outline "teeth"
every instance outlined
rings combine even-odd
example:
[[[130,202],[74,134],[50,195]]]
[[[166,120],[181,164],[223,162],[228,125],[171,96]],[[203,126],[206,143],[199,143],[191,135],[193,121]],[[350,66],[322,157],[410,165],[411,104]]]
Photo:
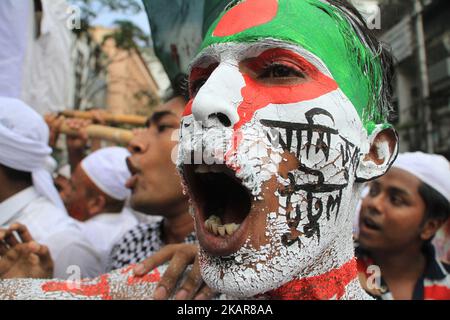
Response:
[[[218,235],[218,225],[216,223],[212,223],[212,232],[217,235]]]
[[[226,231],[228,235],[232,235],[239,227],[240,226],[234,223],[230,224],[226,224],[225,227]]]
[[[225,226],[218,226],[217,229],[218,231],[221,236],[225,236],[226,232],[225,231]]]
[[[213,233],[213,234],[222,236],[231,235],[238,229],[240,225],[234,223],[222,225],[222,222],[219,216],[211,215],[205,222],[206,229]]]

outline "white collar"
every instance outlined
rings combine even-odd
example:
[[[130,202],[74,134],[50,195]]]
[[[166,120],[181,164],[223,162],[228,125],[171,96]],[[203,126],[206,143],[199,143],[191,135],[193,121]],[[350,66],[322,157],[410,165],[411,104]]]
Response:
[[[116,220],[120,220],[123,217],[122,212],[112,213],[106,212],[97,215],[86,221],[87,222],[92,222],[109,223],[113,223],[118,221]]]
[[[16,216],[20,214],[23,209],[27,206],[34,200],[40,197],[35,188],[34,187],[30,187],[14,195],[0,203],[0,226],[4,226],[10,223]]]

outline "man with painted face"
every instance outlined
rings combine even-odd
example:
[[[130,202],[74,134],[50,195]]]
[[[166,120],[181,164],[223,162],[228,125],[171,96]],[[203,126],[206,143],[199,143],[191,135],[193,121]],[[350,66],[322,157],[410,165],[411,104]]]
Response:
[[[397,135],[385,121],[389,107],[389,57],[382,46],[369,33],[356,10],[342,1],[294,0],[267,1],[249,0],[234,3],[210,28],[203,43],[201,52],[193,62],[190,74],[191,100],[184,114],[178,166],[192,200],[200,249],[200,263],[204,280],[215,290],[237,297],[264,296],[268,298],[296,299],[367,298],[358,283],[352,240],[352,219],[361,182],[375,178],[385,173],[397,154]]]
[[[397,152],[397,134],[386,122],[389,105],[390,58],[378,41],[370,35],[356,10],[344,1],[294,0],[248,0],[233,3],[213,24],[207,34],[198,57],[194,60],[190,74],[191,99],[183,115],[178,160],[178,166],[191,199],[200,249],[199,256],[203,278],[210,287],[233,297],[262,297],[278,299],[364,299],[369,297],[359,285],[352,238],[352,219],[362,182],[383,175],[394,160]],[[106,284],[115,290],[124,286],[110,286],[118,281],[139,284],[150,297],[161,270],[157,269],[139,280],[130,277],[125,269],[95,280],[101,298],[110,298],[109,291],[99,290]],[[63,285],[52,283],[39,287],[34,296],[47,297],[48,290],[62,292],[60,297],[77,296],[74,291],[62,290]],[[137,290],[127,287],[127,297],[136,297]],[[11,282],[1,282],[2,290],[7,290]]]
[[[371,182],[368,194],[362,201],[359,219],[359,245],[356,250],[362,283],[371,294],[380,299],[427,300],[450,300],[450,265],[440,262],[431,242],[437,231],[448,219],[450,212],[450,164],[443,156],[418,152],[400,154],[386,175]],[[380,273],[374,274],[376,265]]]

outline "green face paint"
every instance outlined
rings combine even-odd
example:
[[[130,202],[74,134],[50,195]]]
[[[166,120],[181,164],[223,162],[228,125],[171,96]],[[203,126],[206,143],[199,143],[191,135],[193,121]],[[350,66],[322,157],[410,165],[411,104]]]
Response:
[[[379,58],[374,56],[370,49],[359,39],[354,28],[339,10],[327,3],[317,0],[248,0],[238,4],[222,14],[212,25],[206,34],[201,50],[214,44],[230,42],[257,42],[269,38],[281,40],[298,45],[309,51],[321,59],[330,71],[340,88],[350,100],[358,113],[365,127],[370,134],[376,123],[381,123],[385,121],[384,116],[378,111],[379,93],[382,87],[382,69]],[[232,34],[223,27],[224,22],[232,26],[229,30],[238,30]]]

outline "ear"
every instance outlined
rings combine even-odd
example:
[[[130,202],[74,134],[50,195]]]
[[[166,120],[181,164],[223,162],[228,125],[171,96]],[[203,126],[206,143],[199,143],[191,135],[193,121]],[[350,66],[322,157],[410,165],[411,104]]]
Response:
[[[97,195],[88,200],[88,207],[89,217],[92,217],[101,213],[105,211],[104,210],[106,205],[106,198],[102,195]]]
[[[356,172],[356,182],[363,182],[375,179],[385,174],[396,158],[398,153],[398,133],[391,127],[387,127],[381,124],[376,126],[369,138],[369,149],[368,153],[361,155],[359,163]]]
[[[443,225],[444,221],[441,219],[427,219],[424,224],[420,234],[421,240],[426,241],[432,238],[441,227]]]

